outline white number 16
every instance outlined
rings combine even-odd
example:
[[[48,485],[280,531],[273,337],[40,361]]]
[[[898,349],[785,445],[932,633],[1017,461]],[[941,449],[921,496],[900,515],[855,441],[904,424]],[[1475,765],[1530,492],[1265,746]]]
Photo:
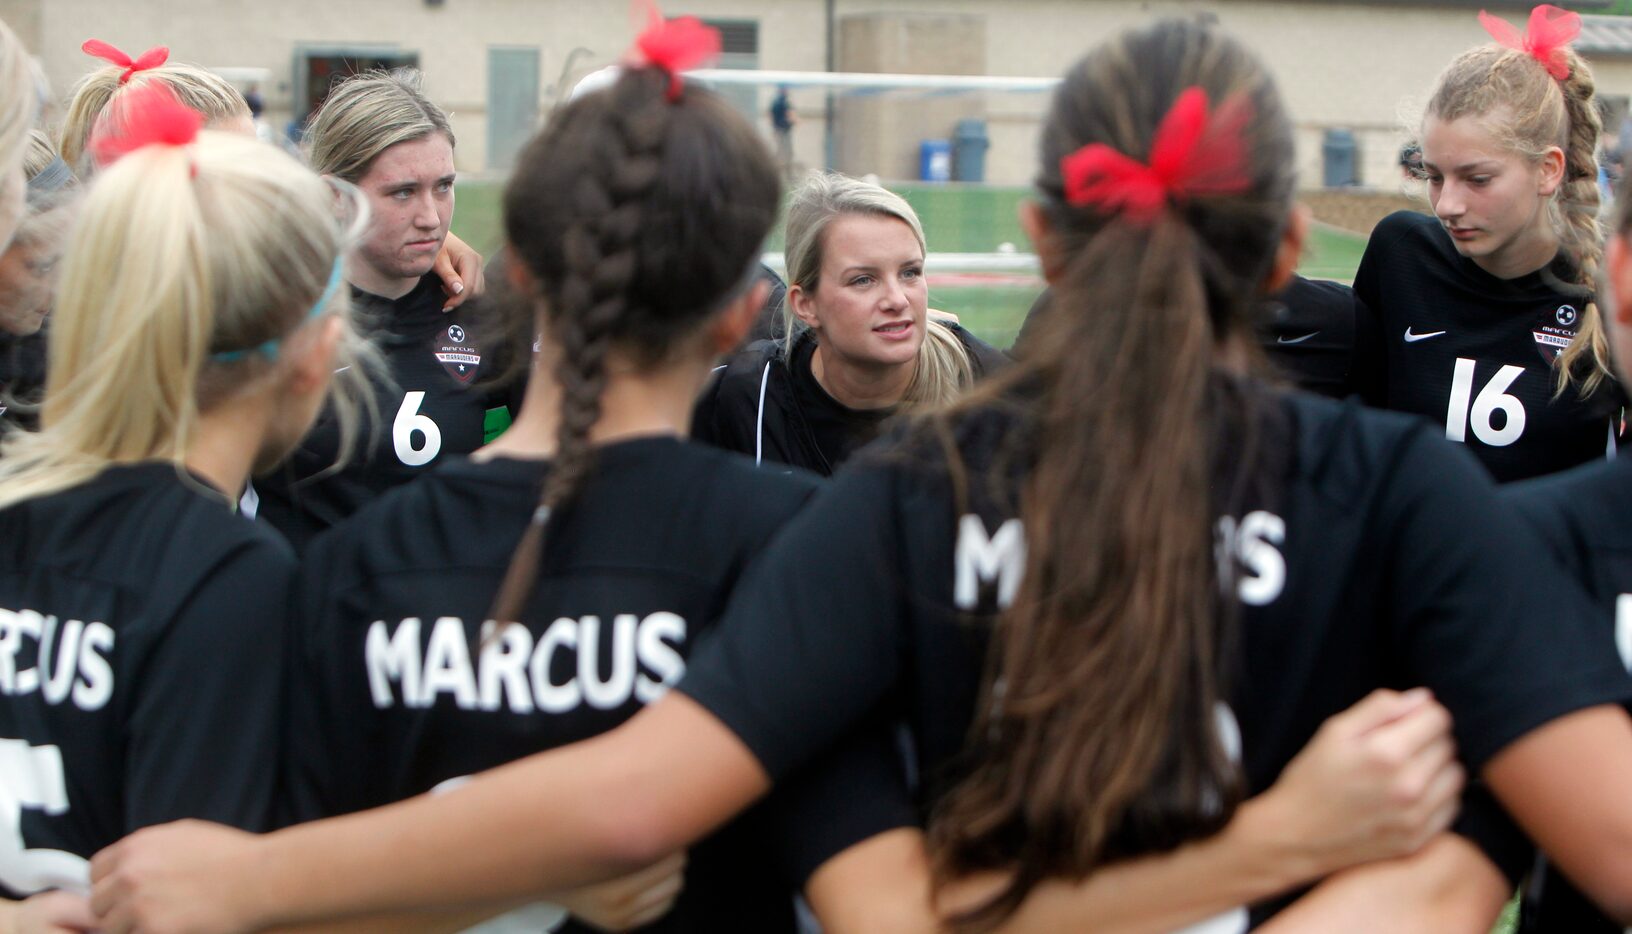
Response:
[[[1498,447],[1510,445],[1520,438],[1526,423],[1526,413],[1521,400],[1505,392],[1525,370],[1521,367],[1504,364],[1474,398],[1472,391],[1476,361],[1466,358],[1457,358],[1455,365],[1446,418],[1446,437],[1452,441],[1466,442],[1466,429],[1470,424],[1477,439],[1487,445]],[[1493,424],[1493,414],[1499,410],[1506,416],[1504,425],[1498,430]]]

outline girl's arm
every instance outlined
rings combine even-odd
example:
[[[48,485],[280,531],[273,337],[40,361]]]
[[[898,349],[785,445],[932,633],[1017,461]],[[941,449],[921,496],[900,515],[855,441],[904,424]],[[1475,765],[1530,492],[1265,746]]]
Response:
[[[58,890],[41,893],[19,901],[0,900],[0,934],[77,934],[96,930],[96,919],[84,897],[65,891]]]
[[[1560,717],[1518,738],[1489,761],[1482,776],[1502,805],[1557,866],[1588,896],[1621,924],[1632,923],[1632,796],[1632,720],[1620,706],[1602,705]]]
[[[493,770],[448,793],[416,798],[378,809],[297,826],[260,837],[194,821],[144,829],[101,852],[92,860],[93,906],[108,934],[231,931],[526,898],[636,871],[708,834],[768,790],[768,779],[753,755],[721,722],[680,692],[671,692],[614,731]]]
[[[1052,931],[1078,929],[1091,918],[1095,932],[1169,932],[1280,893],[1357,863],[1411,853],[1450,824],[1463,779],[1448,738],[1449,716],[1423,695],[1380,691],[1326,723],[1270,790],[1242,805],[1224,831],[1166,853],[1109,865],[1079,882],[1060,880],[1038,886],[1004,926],[1005,931]],[[858,844],[825,863],[806,884],[806,895],[828,934],[877,930],[935,931],[945,918],[977,906],[1004,881],[997,873],[967,878],[949,887],[936,906],[931,901],[928,864],[919,830],[895,830]]]
[[[1502,908],[1512,895],[1512,887],[1480,849],[1463,836],[1446,832],[1413,856],[1357,867],[1330,878],[1258,929],[1263,934],[1369,934],[1378,930],[1396,934],[1444,934],[1451,931],[1484,934],[1492,929]]]

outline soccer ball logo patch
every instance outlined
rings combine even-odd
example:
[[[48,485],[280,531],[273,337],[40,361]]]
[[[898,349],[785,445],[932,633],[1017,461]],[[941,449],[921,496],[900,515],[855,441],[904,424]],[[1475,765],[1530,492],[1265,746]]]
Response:
[[[448,328],[447,336],[449,340],[456,344],[463,343],[466,335],[462,327],[458,325],[453,325]]]
[[[1564,305],[1558,308],[1555,316],[1559,325],[1567,327],[1575,325],[1578,315],[1576,309],[1569,305]]]

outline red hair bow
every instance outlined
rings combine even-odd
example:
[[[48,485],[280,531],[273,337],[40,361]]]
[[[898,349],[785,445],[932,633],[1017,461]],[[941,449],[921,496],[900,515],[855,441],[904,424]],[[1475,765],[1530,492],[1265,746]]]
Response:
[[[120,85],[127,83],[135,72],[156,68],[168,60],[169,48],[162,46],[151,48],[132,60],[128,55],[110,44],[96,39],[89,39],[82,44],[82,52],[107,61],[125,69],[119,80]]]
[[[1581,29],[1581,16],[1549,4],[1541,4],[1532,9],[1527,30],[1521,34],[1512,24],[1483,10],[1479,13],[1479,20],[1484,29],[1502,46],[1524,52],[1542,64],[1553,78],[1562,81],[1569,77],[1569,66],[1564,49],[1579,36]]]
[[[91,140],[91,150],[98,166],[105,167],[124,155],[149,145],[185,146],[195,141],[204,121],[204,116],[182,104],[168,87],[158,83],[151,83],[119,96],[98,121]]]
[[[1242,134],[1251,106],[1240,96],[1228,101],[1210,118],[1206,93],[1196,86],[1182,92],[1161,122],[1152,142],[1149,165],[1138,161],[1102,143],[1089,144],[1061,159],[1066,200],[1074,206],[1097,205],[1141,223],[1153,222],[1171,198],[1245,191],[1250,185]]]
[[[667,73],[671,77],[667,97],[671,102],[678,99],[682,89],[681,72],[718,56],[723,48],[719,31],[705,25],[695,17],[685,17],[666,21],[654,4],[650,11],[648,28],[637,38],[635,48],[648,63]]]

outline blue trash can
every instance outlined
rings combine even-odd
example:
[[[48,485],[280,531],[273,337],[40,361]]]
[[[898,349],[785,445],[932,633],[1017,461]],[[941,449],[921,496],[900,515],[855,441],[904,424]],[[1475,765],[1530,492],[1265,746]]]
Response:
[[[952,168],[952,179],[963,182],[982,182],[984,178],[985,155],[990,145],[986,122],[982,119],[963,119],[958,121],[953,135]]]
[[[1359,183],[1357,167],[1358,157],[1357,141],[1351,131],[1339,128],[1326,130],[1322,146],[1323,160],[1323,183],[1325,187],[1339,187],[1354,186]]]
[[[920,153],[920,180],[935,182],[945,182],[951,180],[952,156],[952,148],[950,140],[940,139],[921,140]]]

